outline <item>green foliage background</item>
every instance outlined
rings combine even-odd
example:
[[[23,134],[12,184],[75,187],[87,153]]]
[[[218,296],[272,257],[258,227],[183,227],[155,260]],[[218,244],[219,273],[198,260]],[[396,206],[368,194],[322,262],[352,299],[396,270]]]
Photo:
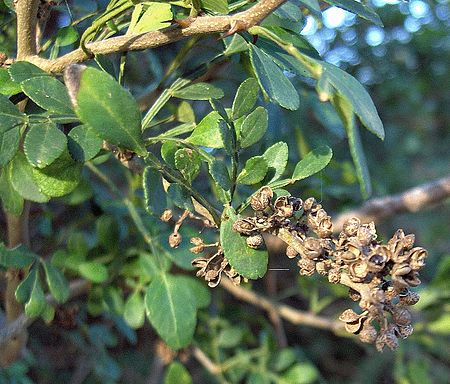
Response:
[[[51,258],[36,264],[18,295],[29,299],[25,312],[51,318],[51,308],[39,305],[44,291],[36,284],[38,273],[45,274],[49,291],[62,303],[67,297],[65,278],[58,268],[64,268],[67,277],[78,275],[97,283],[89,295],[64,304],[49,327],[42,320],[32,324],[26,358],[0,373],[0,382],[45,383],[69,381],[81,370],[87,372],[84,383],[148,382],[164,369],[164,382],[333,383],[446,383],[450,375],[448,353],[450,324],[448,276],[449,268],[449,202],[416,213],[394,215],[379,226],[380,237],[386,239],[399,227],[416,234],[416,242],[430,250],[420,289],[421,301],[414,307],[415,331],[395,352],[377,353],[373,346],[304,326],[284,324],[287,346],[278,346],[279,337],[267,317],[259,310],[234,299],[218,288],[209,292],[201,282],[193,279],[188,239],[198,234],[198,227],[182,226],[183,245],[173,251],[166,243],[172,227],[149,215],[142,215],[144,227],[156,242],[149,249],[129,219],[127,203],[142,207],[142,200],[154,202],[159,196],[144,196],[140,178],[121,167],[111,155],[101,154],[93,162],[121,192],[112,194],[105,184],[74,163],[70,176],[81,174],[81,183],[72,193],[32,208],[32,249],[39,255]],[[324,27],[310,37],[324,57],[364,82],[377,107],[387,134],[383,142],[366,130],[360,129],[374,196],[393,194],[448,174],[450,131],[449,35],[450,13],[448,3],[415,1],[375,8],[384,24],[384,40],[370,46],[370,35],[380,31],[373,24],[358,18],[334,30]],[[330,104],[320,103],[314,89],[299,86],[302,79],[290,77],[299,94],[299,100],[289,93],[271,95],[273,99],[290,110],[297,102],[299,109],[291,112],[272,104],[265,104],[269,115],[267,131],[254,133],[263,139],[249,143],[242,160],[261,155],[273,144],[282,140],[288,144],[289,152],[286,174],[295,174],[295,165],[313,149],[325,144],[333,149],[333,158],[327,169],[288,188],[293,195],[305,198],[313,195],[335,214],[363,203],[358,175],[366,171],[355,168],[345,136],[345,129]],[[295,265],[282,255],[271,254],[269,268],[286,268],[290,271],[270,271],[263,280],[252,283],[253,289],[298,308],[333,319],[347,306],[346,290],[316,278],[299,277]],[[263,51],[255,46],[249,57],[236,55],[224,62],[213,62],[218,52],[216,38],[207,36],[194,46],[180,63],[178,73],[188,73],[207,61],[213,63],[201,78],[224,104],[231,107],[239,84],[247,78],[251,62],[265,60]],[[128,54],[121,82],[143,105],[160,93],[166,69],[187,42],[179,42],[166,47]],[[174,90],[177,98],[157,120],[172,114],[188,125],[212,112],[200,89]],[[49,23],[45,37],[51,40],[50,57],[70,50],[88,24],[82,21],[74,30],[61,32],[60,26],[68,24],[68,9],[61,3]],[[223,376],[210,375],[188,352],[179,352],[168,366],[163,366],[156,352],[162,348],[155,330],[174,348],[185,346],[195,331],[194,344],[225,370]],[[84,162],[96,156],[102,143],[87,131],[70,132],[68,146]],[[0,51],[14,55],[14,23],[12,14],[1,4]],[[139,128],[126,125],[126,118],[136,112],[131,105],[120,128],[132,138],[124,144],[121,138],[108,137],[108,141],[143,152],[143,145],[132,140]],[[105,6],[106,2],[83,1],[68,3],[74,19]],[[183,323],[178,334],[165,311],[157,311],[158,303],[172,301]],[[97,57],[98,66],[119,77],[121,56]],[[211,198],[208,178],[202,173],[196,185],[206,198]],[[255,191],[243,177],[237,196],[243,199]],[[41,146],[46,147],[45,136],[58,145],[58,133],[48,124]],[[9,165],[23,171],[25,181],[29,166],[24,156]],[[78,113],[96,127],[95,114],[81,105]],[[202,145],[204,138],[198,125],[190,143]],[[276,78],[269,64],[263,66],[273,77],[256,74],[260,83]],[[51,196],[64,195],[71,185],[61,183]],[[97,89],[85,88],[80,100],[93,98]],[[410,16],[414,6],[427,6],[421,17]],[[202,1],[204,8],[218,9],[220,1]],[[65,143],[55,148],[49,164],[64,151]],[[28,151],[24,141],[26,159],[33,163],[35,146]],[[148,183],[154,187],[160,180],[147,170]],[[174,157],[174,148],[164,144],[162,152]],[[145,318],[145,307],[151,311],[153,329]],[[165,204],[145,207],[158,214]],[[150,281],[151,294],[144,298],[142,290]],[[195,179],[192,168],[187,166],[184,177]],[[167,274],[167,270],[188,270],[187,274]],[[47,198],[38,191],[32,191],[34,200]],[[24,266],[34,256],[22,253]],[[174,191],[170,196],[175,201],[183,191]],[[226,199],[217,188],[214,198]],[[370,189],[366,181],[362,188],[363,195]],[[186,106],[185,98],[192,100],[192,110]],[[33,102],[44,108],[37,94]],[[63,108],[60,112],[70,116],[74,112]],[[44,180],[48,175],[33,168]],[[106,125],[96,128],[109,132]],[[297,23],[306,22],[300,14]],[[35,78],[27,83],[32,89]]]

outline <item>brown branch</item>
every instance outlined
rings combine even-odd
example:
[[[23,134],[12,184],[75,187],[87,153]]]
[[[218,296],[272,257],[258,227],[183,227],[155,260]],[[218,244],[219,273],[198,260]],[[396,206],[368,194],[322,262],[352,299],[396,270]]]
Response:
[[[353,217],[359,218],[364,224],[373,221],[378,222],[383,219],[402,212],[416,212],[426,207],[440,203],[450,197],[450,175],[432,182],[418,186],[395,195],[372,199],[368,201],[361,207],[357,209],[342,213],[334,221],[334,230],[339,233],[345,221]]]
[[[17,59],[22,60],[30,56],[36,55],[37,51],[36,42],[36,37],[37,17],[39,1],[37,0],[17,0],[15,3],[15,7],[17,18]]]
[[[38,318],[30,318],[23,313],[11,323],[6,325],[3,329],[0,329],[0,345],[1,349],[5,345],[12,341],[24,332],[24,330],[34,322]],[[79,296],[87,292],[92,284],[84,280],[75,280],[71,282],[69,287],[70,291],[69,299]],[[46,300],[49,304],[53,305],[57,305],[57,303],[53,297],[50,294],[46,295]],[[3,356],[3,349],[2,354]]]
[[[296,325],[305,325],[321,329],[325,329],[336,333],[342,329],[343,329],[343,324],[339,322],[327,319],[317,315],[310,313],[297,310],[287,305],[276,303],[257,293],[239,286],[235,286],[229,279],[222,279],[221,286],[238,299],[244,301],[261,308],[269,312],[277,312],[279,316]]]
[[[87,51],[95,55],[100,54],[104,55],[113,53],[154,48],[174,42],[192,36],[231,31],[236,32],[246,30],[260,22],[278,7],[283,4],[286,0],[260,0],[257,4],[247,10],[228,16],[208,16],[196,17],[182,25],[189,24],[185,26],[173,26],[160,30],[142,34],[121,36],[90,43],[86,45]],[[54,60],[49,60],[35,56],[25,58],[47,72],[57,73],[61,72],[71,64],[78,63],[85,61],[91,57],[84,51],[79,48],[61,57]]]

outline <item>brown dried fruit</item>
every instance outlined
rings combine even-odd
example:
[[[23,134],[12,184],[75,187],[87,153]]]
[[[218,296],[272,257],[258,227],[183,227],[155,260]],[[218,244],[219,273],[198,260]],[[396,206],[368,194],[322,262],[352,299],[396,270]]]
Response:
[[[298,254],[298,252],[293,247],[288,245],[288,247],[286,249],[286,253],[287,257],[292,258],[296,257]]]
[[[273,197],[273,192],[271,188],[267,186],[263,187],[251,197],[251,201],[250,204],[253,210],[258,211],[264,211],[270,204],[271,200]]]
[[[392,312],[393,319],[396,324],[400,326],[405,326],[411,324],[412,318],[411,314],[406,308],[400,307],[394,307],[393,311]]]
[[[170,221],[173,216],[173,213],[171,209],[167,209],[161,214],[160,218],[163,222],[167,222]]]
[[[356,235],[359,227],[360,227],[361,223],[361,221],[357,218],[349,218],[343,225],[343,231],[347,236],[351,237]]]
[[[178,233],[173,233],[169,236],[169,240],[168,241],[171,248],[176,248],[181,244],[182,240],[182,236]]]
[[[246,242],[249,247],[254,249],[258,249],[259,248],[264,244],[264,240],[261,234],[254,234],[256,235],[252,235],[246,238]]]
[[[378,334],[374,326],[373,326],[367,322],[366,322],[358,335],[361,342],[373,344],[376,341]]]
[[[425,261],[428,255],[427,251],[424,248],[420,247],[416,247],[410,250],[410,263],[412,270],[417,271],[421,269],[425,266]]]
[[[419,301],[420,297],[416,292],[407,291],[406,293],[402,294],[399,295],[399,303],[405,305],[414,305]]]
[[[232,226],[233,230],[234,230],[244,235],[250,235],[257,230],[257,229],[254,223],[248,219],[239,219],[234,222]]]

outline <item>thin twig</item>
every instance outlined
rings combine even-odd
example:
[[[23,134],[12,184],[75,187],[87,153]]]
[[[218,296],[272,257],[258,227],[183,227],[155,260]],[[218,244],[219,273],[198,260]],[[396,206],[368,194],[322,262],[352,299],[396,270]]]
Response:
[[[380,198],[375,198],[368,201],[361,207],[341,214],[334,220],[334,231],[340,231],[345,221],[353,217],[359,218],[362,222],[367,223],[372,221],[377,222],[388,217],[404,212],[417,212],[422,209],[442,202],[450,197],[450,175],[432,182],[420,185],[396,195],[388,196]]]
[[[339,322],[327,319],[314,314],[297,310],[287,305],[276,303],[257,293],[239,286],[235,286],[232,282],[227,279],[222,279],[221,286],[238,299],[247,302],[263,309],[269,312],[277,312],[281,317],[290,322],[297,325],[305,325],[321,329],[325,329],[336,333],[342,329],[343,329],[343,324]]]
[[[94,55],[99,54],[105,55],[113,53],[154,48],[174,42],[178,41],[186,37],[224,32],[231,30],[235,32],[246,30],[257,24],[261,21],[278,7],[283,4],[286,0],[261,0],[248,10],[228,16],[205,16],[193,18],[187,22],[185,27],[173,26],[160,30],[141,34],[120,36],[107,39],[86,44],[87,51]],[[54,73],[62,72],[65,68],[71,64],[83,62],[92,57],[80,48],[75,50],[61,57],[54,60],[48,60],[37,56],[27,57],[27,60],[33,63],[46,71]]]
[[[193,355],[198,362],[210,373],[213,375],[217,375],[221,372],[221,368],[214,363],[201,349],[197,347],[193,347],[192,350]]]

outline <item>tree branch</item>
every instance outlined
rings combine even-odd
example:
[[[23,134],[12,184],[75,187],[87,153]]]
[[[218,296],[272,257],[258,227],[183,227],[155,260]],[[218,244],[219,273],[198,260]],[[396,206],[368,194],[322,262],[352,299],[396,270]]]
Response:
[[[296,325],[305,325],[321,329],[325,329],[336,333],[342,329],[344,325],[343,323],[321,317],[310,313],[297,310],[287,305],[275,303],[263,296],[253,291],[234,285],[229,279],[222,279],[221,286],[238,299],[249,303],[270,312],[276,312],[284,319]]]
[[[204,16],[186,20],[183,20],[183,26],[178,25],[169,27],[161,30],[140,34],[120,36],[86,44],[87,51],[95,55],[100,54],[104,55],[113,53],[154,48],[174,42],[190,36],[202,35],[229,31],[233,33],[246,30],[260,22],[278,7],[283,4],[286,0],[260,0],[258,3],[249,9],[229,16]],[[35,55],[26,59],[46,71],[54,73],[62,72],[65,68],[71,64],[78,63],[85,61],[91,57],[80,48],[75,50],[61,57],[54,60],[50,60],[39,57]]]
[[[335,232],[340,232],[345,221],[353,217],[358,217],[364,224],[373,221],[378,222],[387,217],[404,212],[416,212],[431,205],[437,204],[450,197],[450,175],[432,182],[418,186],[395,195],[372,199],[368,201],[361,207],[357,209],[342,213],[333,220]]]
[[[37,15],[39,3],[39,0],[16,0],[15,5],[17,20],[17,59],[21,60],[37,54],[36,39]]]

